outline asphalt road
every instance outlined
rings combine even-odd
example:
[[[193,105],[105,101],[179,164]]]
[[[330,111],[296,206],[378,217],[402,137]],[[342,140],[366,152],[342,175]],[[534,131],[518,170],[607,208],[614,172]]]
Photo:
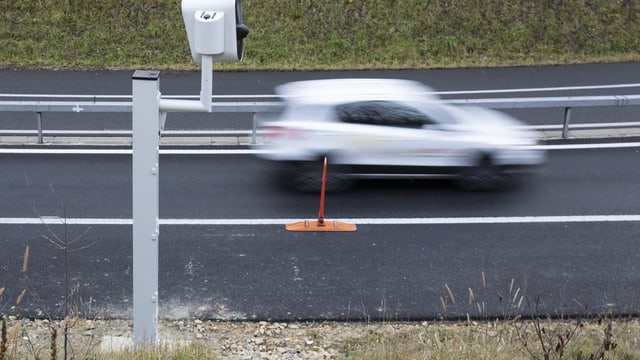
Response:
[[[360,227],[356,233],[287,233],[284,221],[316,217],[319,196],[290,193],[268,181],[269,166],[248,155],[162,156],[161,161],[161,219],[168,220],[160,228],[160,316],[265,319],[413,319],[464,316],[466,312],[480,317],[516,311],[509,300],[524,295],[533,302],[540,297],[551,315],[582,312],[581,303],[592,312],[638,313],[639,251],[636,245],[640,223],[635,220],[595,219],[589,216],[640,215],[637,181],[640,170],[640,147],[615,149],[551,150],[549,164],[541,174],[511,191],[488,193],[464,193],[440,181],[373,181],[362,183],[350,192],[330,195],[327,199],[327,218],[352,219]],[[64,263],[59,245],[65,234],[64,226],[37,224],[38,217],[65,216],[70,219],[94,219],[90,225],[69,224],[66,230],[72,251],[68,266],[73,297],[81,312],[122,317],[131,315],[131,226],[115,221],[131,218],[131,163],[128,155],[10,155],[0,156],[1,219],[1,270],[6,289],[2,305],[3,311],[58,315],[62,312]],[[20,307],[13,308],[12,300],[25,284],[32,291]],[[28,280],[21,279],[22,255],[27,244],[30,249]],[[382,223],[374,221],[390,218],[430,220]],[[456,303],[451,300],[445,285],[451,287]],[[479,314],[476,304],[485,303],[485,310]],[[469,306],[469,287],[476,298]],[[449,303],[443,308],[440,297]]]
[[[327,197],[327,217],[356,221],[359,230],[354,233],[289,233],[283,227],[287,221],[316,217],[319,196],[294,194],[275,186],[269,179],[270,167],[248,155],[166,155],[161,158],[160,316],[259,319],[411,319],[466,316],[491,316],[517,312],[532,315],[524,303],[518,311],[513,304],[523,296],[546,306],[539,311],[552,315],[582,313],[586,305],[591,313],[609,312],[639,314],[638,235],[640,229],[638,197],[639,146],[611,149],[551,150],[548,164],[541,174],[508,192],[465,194],[442,182],[373,181],[361,184],[350,192]],[[6,289],[0,300],[0,312],[36,316],[60,316],[64,310],[64,270],[68,268],[73,310],[85,315],[131,317],[131,160],[129,155],[105,155],[1,154],[0,159],[0,285]],[[640,83],[640,64],[626,64],[490,69],[362,72],[315,72],[215,73],[214,94],[271,94],[274,86],[287,81],[328,77],[385,77],[417,79],[441,91]],[[107,94],[131,94],[131,72],[26,72],[1,70],[0,93]],[[45,114],[45,128],[84,127],[92,129],[130,128],[130,116],[109,114]],[[168,119],[168,128],[248,128],[248,120],[238,115],[174,115]],[[197,94],[200,74],[163,72],[160,87],[164,95]],[[585,109],[572,113],[572,122],[637,121],[635,109]],[[562,109],[517,113],[531,124],[560,123]],[[30,114],[0,113],[0,128],[36,128]],[[68,226],[40,224],[53,216],[69,219]],[[25,246],[30,251],[28,272],[21,274]],[[66,237],[70,251],[66,267],[60,245]],[[29,291],[21,305],[14,302],[23,288]],[[638,93],[635,88],[604,93]],[[570,94],[596,95],[589,90]],[[469,305],[469,288],[476,296]]]

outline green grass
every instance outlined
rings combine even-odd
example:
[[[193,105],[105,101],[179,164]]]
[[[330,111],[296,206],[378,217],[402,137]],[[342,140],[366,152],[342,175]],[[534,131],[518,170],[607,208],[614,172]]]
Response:
[[[216,65],[220,69],[273,70],[419,68],[554,64],[640,60],[640,1],[620,0],[520,0],[516,1],[450,0],[369,0],[365,1],[347,0],[244,0],[244,18],[251,31],[245,42],[245,62],[238,64]],[[190,54],[180,10],[180,0],[110,0],[92,1],[70,0],[17,0],[0,2],[0,67],[127,69],[142,68],[195,70]]]
[[[544,354],[535,334],[533,322],[523,321],[514,322],[504,321],[480,323],[438,324],[426,326],[400,327],[390,324],[374,327],[366,337],[354,338],[345,341],[340,351],[349,359],[367,360],[470,359],[504,360],[523,359],[545,359]],[[562,353],[553,347],[548,355],[550,359],[588,359],[597,353],[602,344],[604,325],[596,322],[587,322],[579,330],[574,340],[567,344]],[[602,352],[602,357],[593,357],[600,359],[636,359],[639,352],[636,320],[613,322],[614,342],[616,348]],[[570,330],[576,325],[572,322],[544,321],[547,331],[558,333]]]

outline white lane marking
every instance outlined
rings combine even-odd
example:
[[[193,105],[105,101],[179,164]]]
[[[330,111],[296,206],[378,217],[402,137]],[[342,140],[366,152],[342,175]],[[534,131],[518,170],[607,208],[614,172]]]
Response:
[[[14,149],[6,148],[0,148],[0,154],[45,154],[68,155],[132,155],[132,149],[39,149],[35,148],[31,149],[24,149],[18,148]],[[168,155],[221,155],[244,154],[254,154],[262,153],[266,152],[262,150],[244,149],[161,149],[158,153]]]
[[[640,222],[640,215],[574,215],[572,216],[523,216],[501,217],[451,217],[429,218],[360,218],[326,219],[327,223],[335,220],[344,221],[362,225],[439,225],[462,224],[502,224],[525,223],[578,223],[601,222]],[[45,216],[41,218],[0,218],[0,224],[7,225],[32,225],[41,224],[54,225],[58,224],[79,225],[132,225],[132,219],[120,218],[69,218],[65,219],[52,216]],[[164,225],[249,225],[282,225],[303,220],[304,219],[283,219],[273,218],[271,219],[160,219],[159,224]]]
[[[603,123],[581,124],[573,124],[570,126],[570,130],[581,129],[616,128],[621,127],[635,127],[640,126],[640,122],[617,122],[613,123]],[[523,129],[546,130],[554,130],[563,129],[564,125],[562,124],[556,124],[554,125],[540,125],[522,126]]]
[[[435,92],[433,93],[441,95],[462,94],[482,94],[497,93],[532,92],[562,91],[586,90],[605,89],[621,88],[640,87],[640,84],[637,83],[633,84],[626,84],[604,85],[580,86],[547,87],[545,88],[531,88],[509,89],[482,90],[460,91],[443,91]]]
[[[31,149],[13,148],[0,148],[0,154],[46,154],[69,155],[132,155],[132,149],[41,149],[35,148]],[[269,153],[269,150],[251,149],[160,149],[160,155],[251,155]],[[625,143],[607,143],[585,144],[564,144],[542,145],[526,146],[525,149],[550,150],[571,150],[594,149],[604,149],[633,148],[640,147],[640,142],[629,142]]]
[[[533,149],[550,150],[565,150],[588,149],[606,149],[625,148],[629,148],[640,147],[640,142],[630,142],[626,143],[605,143],[583,144],[562,144],[540,145],[532,146],[527,148]]]
[[[0,154],[44,154],[75,155],[132,155],[132,149],[41,149],[33,148],[35,149],[9,148],[0,148]]]

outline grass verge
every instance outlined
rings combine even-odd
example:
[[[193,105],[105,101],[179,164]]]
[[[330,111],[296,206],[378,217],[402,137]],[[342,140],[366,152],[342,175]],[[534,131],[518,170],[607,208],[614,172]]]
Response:
[[[640,351],[640,324],[637,319],[597,320],[582,322],[573,341],[563,348],[563,352],[551,351],[546,358],[538,342],[533,320],[506,321],[502,320],[462,323],[438,322],[403,322],[339,323],[335,322],[282,324],[246,322],[187,321],[186,326],[184,321],[165,323],[169,329],[167,343],[157,348],[106,350],[100,343],[101,336],[108,334],[130,334],[131,326],[127,321],[87,321],[78,319],[71,330],[70,358],[114,360],[119,359],[175,359],[266,358],[280,359],[313,358],[369,360],[458,359],[493,359],[498,360],[531,359],[636,359]],[[56,322],[37,325],[40,320],[13,320],[5,320],[7,338],[0,359],[38,358],[47,359],[62,358],[62,339],[52,340],[48,328],[61,326]],[[543,320],[545,331],[550,334],[560,334],[572,330],[576,323],[570,320],[562,321]],[[613,335],[613,341],[607,343],[607,330]]]
[[[316,1],[312,0],[243,0],[244,21],[252,30],[245,43],[246,55],[244,63],[220,65],[217,69],[250,70],[369,69],[492,66],[624,61],[640,61],[640,2],[625,0],[520,0],[516,1],[446,0],[425,1],[419,0]],[[191,59],[180,10],[180,0],[106,0],[95,2],[72,0],[17,0],[0,2],[0,67],[129,69],[140,68],[187,70],[196,69]]]

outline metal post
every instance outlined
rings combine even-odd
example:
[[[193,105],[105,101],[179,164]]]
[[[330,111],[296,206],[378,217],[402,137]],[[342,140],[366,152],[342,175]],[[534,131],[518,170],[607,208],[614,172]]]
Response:
[[[38,144],[43,144],[43,139],[42,120],[42,112],[37,112],[37,122],[38,140]]]
[[[159,71],[136,71],[133,76],[132,130],[133,152],[132,161],[133,199],[133,323],[134,329],[133,340],[135,346],[150,345],[156,346],[158,342],[158,283],[159,191],[159,154],[160,112]]]
[[[254,145],[257,143],[256,137],[257,127],[257,113],[254,112],[253,114],[253,118],[252,135],[251,144]]]
[[[566,107],[565,109],[564,118],[564,122],[563,126],[562,137],[563,139],[567,139],[568,137],[569,129],[569,125],[571,113],[571,107]]]

